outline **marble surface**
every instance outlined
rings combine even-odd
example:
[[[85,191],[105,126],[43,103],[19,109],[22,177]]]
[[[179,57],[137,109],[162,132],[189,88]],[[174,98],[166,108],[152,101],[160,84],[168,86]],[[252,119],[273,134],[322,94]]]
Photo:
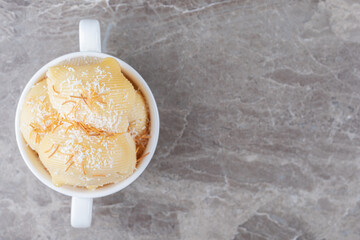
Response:
[[[111,1],[46,1],[0,0],[0,127],[0,153],[2,157],[0,171],[0,239],[166,239],[291,240],[360,239],[360,92],[360,3],[355,0],[299,1],[277,0],[261,0]],[[47,188],[32,175],[23,162],[17,148],[14,135],[15,107],[22,89],[38,68],[55,57],[78,50],[78,21],[83,18],[96,18],[101,21],[103,51],[114,55],[129,63],[142,74],[152,89],[158,103],[161,120],[161,131],[158,149],[149,167],[137,181],[119,193],[94,201],[93,224],[89,230],[70,228],[70,199]]]

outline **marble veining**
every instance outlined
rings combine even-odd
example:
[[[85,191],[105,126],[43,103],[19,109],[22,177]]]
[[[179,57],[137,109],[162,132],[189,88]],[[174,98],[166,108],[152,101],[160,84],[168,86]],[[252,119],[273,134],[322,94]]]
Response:
[[[360,3],[355,0],[296,1],[280,0],[267,1],[263,0],[133,1],[52,1],[0,0],[0,111],[0,153],[2,157],[0,172],[0,239],[159,239],[298,240],[360,240],[360,107]],[[123,59],[140,72],[153,91],[159,107],[161,122],[161,132],[157,151],[149,167],[137,181],[119,193],[94,201],[93,224],[89,230],[70,228],[70,199],[47,188],[38,181],[25,166],[17,149],[14,133],[15,106],[24,86],[37,69],[55,57],[78,50],[78,21],[83,18],[97,18],[101,23],[103,51]]]

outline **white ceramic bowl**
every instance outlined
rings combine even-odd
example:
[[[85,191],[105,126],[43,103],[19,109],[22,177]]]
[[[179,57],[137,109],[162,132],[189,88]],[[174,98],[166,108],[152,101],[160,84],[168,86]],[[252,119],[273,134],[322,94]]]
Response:
[[[153,95],[148,85],[138,72],[125,62],[115,57],[102,53],[94,51],[93,48],[100,50],[93,41],[90,44],[81,42],[81,36],[82,32],[86,35],[100,33],[98,22],[95,20],[83,20],[80,24],[80,50],[84,49],[89,51],[84,51],[67,54],[57,58],[48,63],[35,73],[27,84],[22,93],[16,110],[15,129],[17,143],[21,154],[26,164],[34,175],[43,183],[50,188],[60,193],[73,197],[72,202],[72,214],[71,221],[73,227],[88,227],[91,223],[91,217],[92,199],[109,195],[118,192],[126,187],[138,178],[148,165],[155,151],[158,142],[160,121],[157,106]],[[56,65],[64,60],[81,57],[90,57],[101,57],[102,58],[111,57],[117,60],[126,76],[140,89],[144,96],[149,107],[150,119],[150,138],[145,151],[149,153],[142,161],[134,173],[129,177],[123,181],[115,184],[111,184],[94,190],[88,190],[84,188],[79,188],[65,185],[61,187],[54,186],[51,180],[51,177],[40,162],[37,155],[30,149],[22,136],[20,129],[20,116],[22,107],[26,96],[31,88],[46,72],[49,67]],[[97,38],[100,39],[100,34]]]

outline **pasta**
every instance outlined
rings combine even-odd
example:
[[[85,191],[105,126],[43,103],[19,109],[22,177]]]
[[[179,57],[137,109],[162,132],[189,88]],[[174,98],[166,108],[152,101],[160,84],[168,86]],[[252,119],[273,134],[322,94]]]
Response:
[[[38,151],[40,159],[51,175],[54,185],[59,186],[66,184],[89,187],[97,186],[120,181],[133,173],[136,165],[136,161],[135,144],[133,139],[129,133],[117,134],[103,138],[102,140],[102,136],[90,136],[77,126],[65,133],[70,124],[66,123],[56,129],[54,133],[50,133],[45,136],[39,147]]]
[[[136,136],[142,135],[145,132],[147,123],[147,113],[146,104],[144,99],[141,93],[138,91],[136,94],[135,98],[135,102],[129,114],[129,128],[131,133]]]
[[[30,90],[26,97],[24,105],[20,117],[20,127],[24,138],[29,145],[32,149],[37,150],[39,144],[46,133],[52,130],[53,124],[55,121],[54,117],[56,112],[51,106],[47,92],[46,80],[43,80],[34,85]]]
[[[120,66],[116,60],[112,58],[107,58],[97,64],[76,66],[65,64],[49,68],[47,75],[48,90],[51,102],[53,106],[58,112],[67,115],[71,120],[80,121],[86,116],[86,122],[98,128],[113,132],[126,132],[128,128],[128,114],[135,101],[135,91],[133,86],[125,77],[121,72]]]

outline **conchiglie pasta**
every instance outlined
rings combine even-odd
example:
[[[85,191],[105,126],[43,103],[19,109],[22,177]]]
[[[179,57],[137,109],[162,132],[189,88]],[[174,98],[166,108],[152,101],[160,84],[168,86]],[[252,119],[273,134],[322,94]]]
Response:
[[[122,134],[118,134],[108,137],[91,137],[85,134],[82,130],[76,129],[71,129],[67,131],[68,125],[64,124],[51,133],[45,136],[39,147],[38,151],[40,159],[51,175],[54,185],[59,186],[66,184],[91,188],[95,188],[110,183],[118,182],[126,178],[133,173],[136,163],[135,143],[129,133]]]
[[[51,106],[47,92],[46,80],[42,80],[33,86],[26,97],[21,113],[20,118],[20,128],[23,136],[26,141],[32,149],[37,150],[38,146],[41,141],[43,137],[51,128],[53,120],[51,116],[55,114],[55,110]]]
[[[76,121],[82,121],[95,127],[103,129],[110,132],[115,132],[119,133],[127,131],[129,124],[128,119],[128,115],[135,101],[135,91],[133,86],[122,73],[119,63],[114,58],[105,58],[102,62],[93,64],[75,66],[77,65],[63,64],[49,68],[47,75],[48,90],[51,103],[56,110],[61,113]]]
[[[129,114],[129,129],[132,134],[136,136],[141,135],[146,131],[147,119],[148,121],[147,113],[147,109],[145,101],[140,91],[137,91],[136,94],[135,98],[135,102]]]

